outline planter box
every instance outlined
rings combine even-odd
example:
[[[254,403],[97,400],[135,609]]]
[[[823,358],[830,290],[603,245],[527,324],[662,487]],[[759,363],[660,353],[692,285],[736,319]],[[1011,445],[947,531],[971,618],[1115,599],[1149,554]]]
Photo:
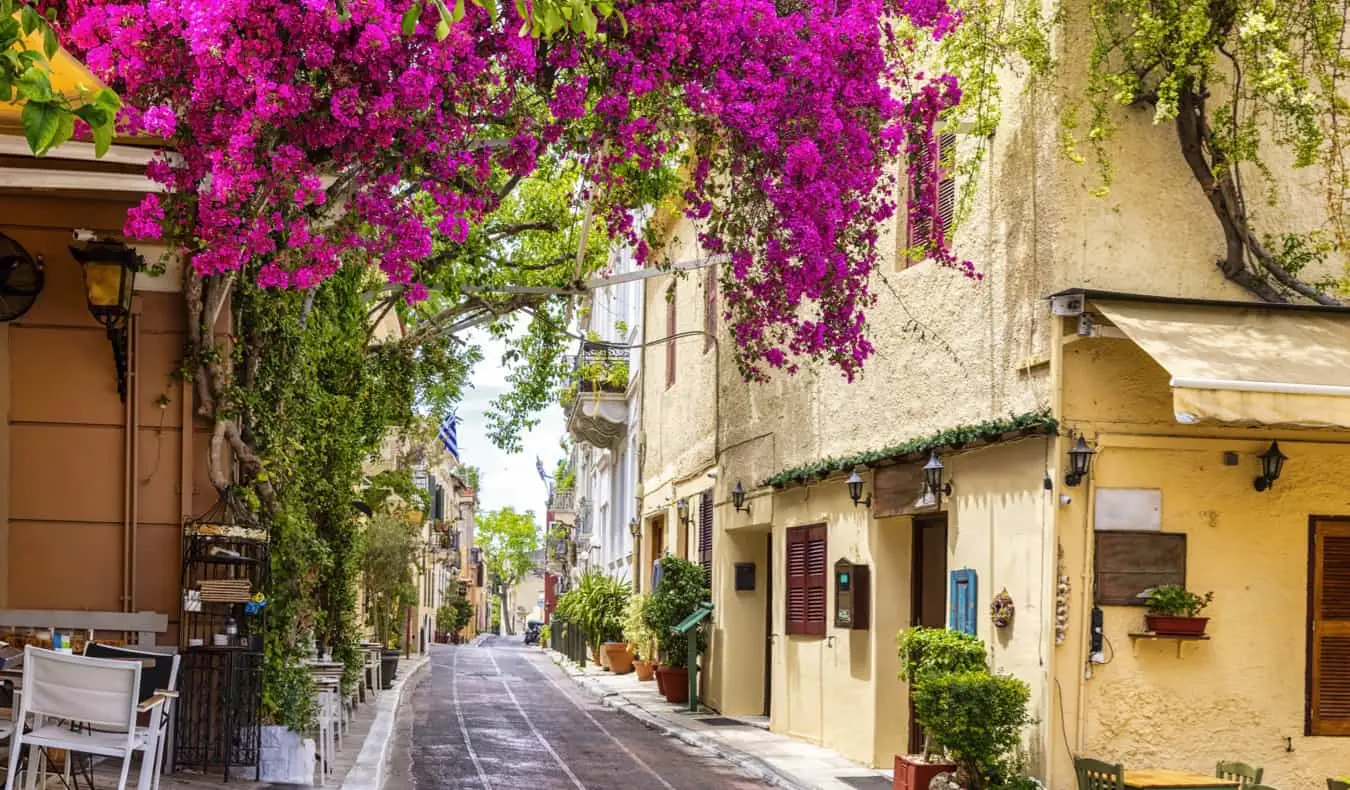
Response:
[[[1145,615],[1146,628],[1155,634],[1163,636],[1204,636],[1209,617],[1187,617],[1152,615]]]
[[[955,770],[955,765],[946,763],[924,763],[922,756],[916,755],[907,756],[897,755],[895,759],[893,786],[893,790],[927,790],[932,780],[939,774]]]
[[[269,783],[313,786],[316,767],[316,744],[314,740],[305,738],[300,734],[281,726],[262,726],[260,736],[260,781]]]

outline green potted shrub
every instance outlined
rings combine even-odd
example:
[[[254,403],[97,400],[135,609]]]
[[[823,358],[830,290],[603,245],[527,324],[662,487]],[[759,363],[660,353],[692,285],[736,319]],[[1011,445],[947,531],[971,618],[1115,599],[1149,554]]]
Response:
[[[1145,617],[1147,629],[1155,634],[1169,636],[1200,636],[1204,635],[1209,618],[1197,616],[1212,602],[1213,592],[1201,595],[1187,591],[1184,587],[1177,585],[1164,585],[1144,591],[1141,595],[1146,598],[1147,611]]]
[[[626,642],[622,641],[624,616],[630,591],[627,585],[600,572],[592,570],[583,575],[574,588],[559,598],[556,611],[569,622],[582,630],[596,664],[604,667],[607,658],[609,668],[620,675],[632,670],[632,661]]]
[[[417,605],[418,598],[414,574],[422,549],[418,525],[391,513],[381,511],[365,524],[362,549],[362,570],[369,622],[383,648],[381,677],[386,689],[391,684],[397,671],[400,652],[402,614],[408,607]]]
[[[955,779],[960,786],[972,790],[1007,786],[1014,775],[1015,757],[1022,730],[1031,720],[1026,708],[1030,698],[1030,688],[1024,681],[1007,674],[993,674],[984,668],[960,672],[938,673],[915,684],[913,698],[916,717],[932,741],[955,766]]]
[[[705,575],[702,566],[680,558],[667,556],[660,560],[661,580],[652,594],[646,611],[647,623],[656,635],[662,664],[656,671],[658,686],[669,703],[688,702],[688,668],[687,636],[676,633],[674,629],[708,599],[708,591],[704,586]],[[706,648],[706,630],[700,627],[696,633],[697,651],[700,655]]]
[[[655,648],[657,641],[657,633],[648,625],[646,611],[650,603],[650,596],[643,594],[635,594],[629,598],[624,618],[623,629],[624,636],[630,648],[636,655],[634,664],[639,682],[652,681],[655,676]]]
[[[976,638],[960,632],[937,628],[914,627],[902,632],[899,637],[899,655],[901,662],[901,678],[911,684],[911,695],[916,694],[917,687],[926,679],[937,675],[982,670],[986,669],[986,655],[984,645]],[[897,790],[927,790],[931,781],[939,774],[955,770],[955,764],[944,760],[934,749],[936,743],[924,723],[919,721],[925,735],[923,753],[914,755],[896,755],[893,787]]]

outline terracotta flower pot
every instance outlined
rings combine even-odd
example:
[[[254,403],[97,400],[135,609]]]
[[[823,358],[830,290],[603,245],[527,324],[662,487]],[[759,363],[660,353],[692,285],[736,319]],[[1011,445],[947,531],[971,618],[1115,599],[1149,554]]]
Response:
[[[658,664],[653,666],[653,672],[657,685],[659,693],[663,695],[665,694],[665,690],[666,676],[663,668]]]
[[[671,703],[683,703],[688,702],[688,668],[663,668],[657,670],[658,679],[664,675],[664,681],[658,680],[662,684],[660,688],[666,700]]]
[[[939,774],[956,770],[954,764],[936,762],[932,763],[924,762],[922,755],[897,755],[895,759],[893,785],[893,790],[927,790],[932,780]]]
[[[643,660],[634,661],[638,682],[652,681],[655,677],[655,666],[654,662]]]
[[[629,650],[626,642],[608,642],[603,645],[602,651],[612,672],[619,675],[633,671],[634,666],[632,654]]]
[[[1174,636],[1202,636],[1205,632],[1209,617],[1197,617],[1145,615],[1147,630],[1159,635]]]

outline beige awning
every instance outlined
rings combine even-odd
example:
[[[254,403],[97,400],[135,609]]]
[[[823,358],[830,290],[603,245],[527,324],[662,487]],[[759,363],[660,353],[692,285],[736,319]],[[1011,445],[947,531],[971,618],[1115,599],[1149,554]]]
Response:
[[[1327,312],[1278,310],[1266,307],[1206,306],[1160,302],[1108,301],[1094,301],[1092,305],[1170,373],[1176,420],[1184,424],[1215,423],[1350,428],[1350,316]]]

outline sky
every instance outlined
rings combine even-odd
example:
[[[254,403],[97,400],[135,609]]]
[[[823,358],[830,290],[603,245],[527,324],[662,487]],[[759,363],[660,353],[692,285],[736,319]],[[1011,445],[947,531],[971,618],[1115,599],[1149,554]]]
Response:
[[[484,358],[476,367],[470,379],[471,385],[458,408],[458,439],[461,463],[480,468],[479,512],[513,506],[517,511],[534,510],[538,527],[544,527],[546,488],[536,469],[536,457],[543,460],[546,472],[551,473],[561,454],[559,443],[565,431],[563,410],[555,404],[540,414],[540,424],[523,437],[521,453],[509,454],[494,446],[486,436],[486,412],[492,400],[507,390],[506,370],[500,362],[506,347],[505,342],[488,337],[485,332],[465,339],[482,346]]]

